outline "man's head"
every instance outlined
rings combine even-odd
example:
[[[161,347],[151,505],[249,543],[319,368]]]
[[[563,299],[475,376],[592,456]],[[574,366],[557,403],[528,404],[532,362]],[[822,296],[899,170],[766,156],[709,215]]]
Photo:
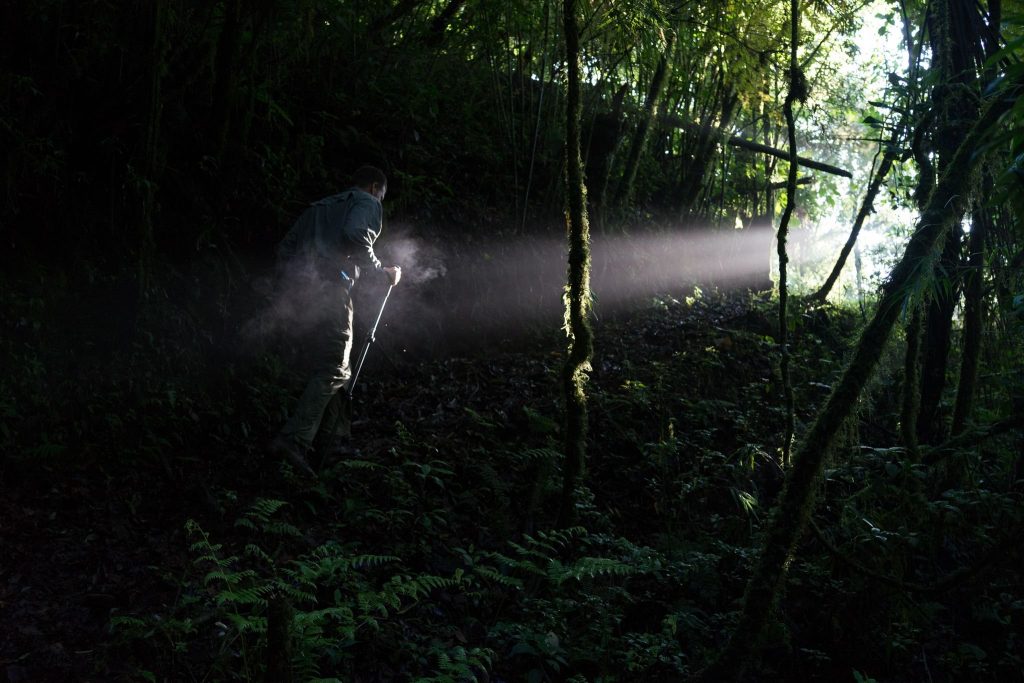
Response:
[[[382,201],[386,193],[387,187],[387,180],[385,174],[379,168],[368,165],[364,165],[357,169],[353,175],[353,185],[363,190]]]

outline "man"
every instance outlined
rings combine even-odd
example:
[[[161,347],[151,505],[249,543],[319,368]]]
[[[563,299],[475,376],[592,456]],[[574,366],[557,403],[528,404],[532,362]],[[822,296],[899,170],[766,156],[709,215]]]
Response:
[[[364,165],[353,174],[353,188],[313,203],[302,215],[283,240],[278,250],[279,275],[289,291],[299,299],[296,303],[310,313],[309,360],[313,366],[310,379],[291,417],[270,444],[270,451],[285,458],[302,474],[308,477],[316,476],[307,459],[310,449],[343,449],[351,434],[351,409],[344,390],[351,375],[349,364],[353,337],[352,289],[361,277],[378,277],[393,285],[398,284],[402,273],[398,265],[384,267],[374,253],[373,246],[382,229],[382,204],[387,188],[386,176],[380,169]]]

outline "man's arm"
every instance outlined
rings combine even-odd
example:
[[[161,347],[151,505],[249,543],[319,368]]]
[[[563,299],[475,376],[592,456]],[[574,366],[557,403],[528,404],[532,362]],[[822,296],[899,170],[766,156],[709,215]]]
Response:
[[[397,285],[401,276],[400,268],[396,266],[384,267],[374,252],[373,246],[382,229],[382,207],[380,201],[365,193],[359,193],[352,198],[354,203],[349,212],[344,227],[345,237],[351,248],[350,258],[362,271],[375,272],[385,275],[390,285]]]
[[[383,271],[383,266],[375,254],[373,245],[381,231],[382,221],[382,208],[380,202],[365,193],[358,192],[354,194],[351,200],[352,204],[342,227],[345,241],[349,246],[349,258],[364,271]]]

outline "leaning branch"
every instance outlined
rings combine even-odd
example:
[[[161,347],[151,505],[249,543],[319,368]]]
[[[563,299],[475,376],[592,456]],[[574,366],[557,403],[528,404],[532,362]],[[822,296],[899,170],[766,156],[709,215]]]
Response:
[[[789,160],[789,151],[746,140],[737,136],[729,136],[725,131],[713,126],[701,126],[683,120],[675,116],[666,116],[662,119],[669,125],[691,131],[710,131],[712,135],[729,145]],[[797,165],[852,179],[852,173],[844,169],[800,156],[797,156]]]
[[[775,148],[743,139],[732,135],[725,141],[729,144],[738,147],[788,160],[789,156],[788,151]],[[800,156],[797,156],[797,165],[852,179],[852,173],[844,169]]]

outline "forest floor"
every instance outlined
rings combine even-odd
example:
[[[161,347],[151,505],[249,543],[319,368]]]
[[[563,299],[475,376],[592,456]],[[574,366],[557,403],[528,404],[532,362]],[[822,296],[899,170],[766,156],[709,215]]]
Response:
[[[343,680],[676,680],[704,665],[732,624],[754,553],[758,530],[783,481],[776,456],[783,425],[771,307],[747,295],[650,299],[633,313],[600,322],[590,384],[591,448],[578,528],[551,531],[560,492],[560,338],[554,331],[494,344],[476,354],[398,362],[382,348],[357,394],[357,458],[320,463],[317,483],[304,483],[263,449],[301,387],[301,378],[273,353],[225,359],[184,316],[165,315],[123,349],[85,356],[57,350],[61,328],[22,331],[32,342],[6,360],[23,364],[24,385],[10,381],[3,436],[22,450],[4,461],[0,521],[4,561],[0,567],[0,668],[8,681],[125,680],[260,680],[275,648],[267,607],[282,595],[293,611],[291,656],[299,680],[336,676]],[[769,649],[765,672],[808,679],[848,679],[857,666],[868,670],[876,643],[843,634],[836,613],[864,601],[873,587],[840,585],[832,570],[797,562],[784,635]],[[794,339],[800,427],[806,427],[839,370],[858,321],[847,312],[821,309],[797,316]],[[862,421],[860,438],[892,438],[869,414]],[[863,607],[862,623],[883,618]]]
[[[112,401],[122,396],[105,381],[100,388],[85,382],[60,400],[73,405],[96,401],[99,425],[83,423],[80,409],[65,417],[73,422],[60,425],[59,414],[44,429],[75,435],[72,445],[52,444],[50,454],[39,448],[35,458],[7,464],[5,494],[0,503],[5,562],[0,567],[0,659],[7,681],[103,680],[96,667],[117,667],[105,659],[112,639],[110,620],[112,613],[158,611],[178,598],[176,581],[191,565],[184,523],[193,517],[221,533],[232,533],[233,515],[261,496],[292,498],[303,494],[280,484],[281,465],[262,453],[270,424],[252,428],[248,438],[217,434],[203,438],[218,407],[197,395],[190,403],[182,396],[177,408],[165,401],[149,408],[185,412],[181,421],[193,434],[156,433],[141,419],[130,428],[118,426],[118,437],[136,441],[144,452],[146,439],[165,440],[166,449],[149,449],[150,457],[116,456],[99,452],[105,444],[117,444],[110,424],[147,411],[139,402],[119,406]],[[499,441],[514,434],[535,433],[539,445],[555,445],[559,397],[557,336],[550,339],[514,340],[515,349],[474,357],[454,357],[387,368],[369,365],[364,381],[368,389],[358,405],[355,428],[364,459],[387,457],[398,423],[444,450],[475,450],[472,431],[483,430],[487,441]],[[725,299],[713,304],[664,303],[629,320],[599,326],[593,381],[614,391],[633,376],[623,369],[658,364],[677,354],[703,354],[712,347],[724,376],[771,375],[765,356],[746,347],[750,311]],[[653,437],[667,426],[665,411],[652,406],[648,423],[628,426]],[[594,431],[598,437],[614,417],[594,414]],[[176,439],[196,450],[177,452],[168,440]],[[760,316],[754,317],[761,334],[771,325]],[[74,451],[88,441],[88,456],[81,458]],[[241,380],[229,392],[252,390]],[[247,399],[237,394],[232,401],[243,405]],[[201,418],[196,409],[210,412]]]

